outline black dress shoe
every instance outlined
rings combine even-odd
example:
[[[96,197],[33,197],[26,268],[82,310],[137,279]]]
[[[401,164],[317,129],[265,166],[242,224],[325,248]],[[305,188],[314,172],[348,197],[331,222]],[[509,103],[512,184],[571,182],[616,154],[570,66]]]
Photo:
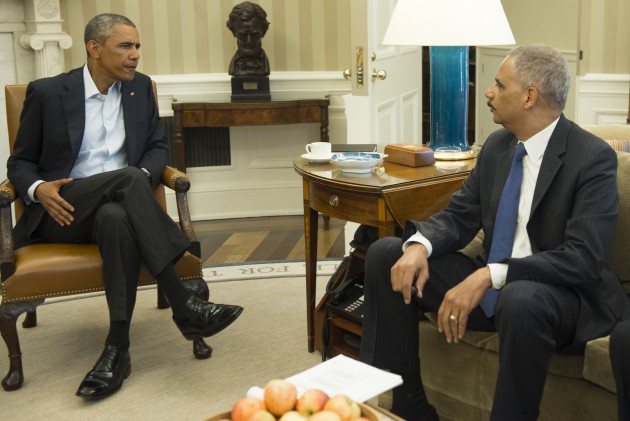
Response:
[[[113,345],[107,345],[91,371],[89,371],[77,390],[76,395],[89,400],[97,400],[108,396],[119,390],[124,380],[130,375],[130,356],[128,351],[123,352],[120,348]]]
[[[208,337],[220,332],[236,320],[243,311],[242,307],[234,305],[216,304],[204,301],[195,296],[191,296],[186,303],[186,313],[182,319],[177,319],[173,318],[176,324],[186,339],[192,340],[198,337]]]

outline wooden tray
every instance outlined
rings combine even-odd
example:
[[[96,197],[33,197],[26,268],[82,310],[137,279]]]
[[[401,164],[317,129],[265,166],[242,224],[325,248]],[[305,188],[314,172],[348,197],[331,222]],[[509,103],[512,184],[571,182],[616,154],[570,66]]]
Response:
[[[361,415],[367,418],[371,421],[380,421],[380,419],[376,412],[371,408],[363,403],[359,403],[359,407],[361,408]],[[230,420],[230,411],[215,415],[205,420],[206,421],[211,421]]]

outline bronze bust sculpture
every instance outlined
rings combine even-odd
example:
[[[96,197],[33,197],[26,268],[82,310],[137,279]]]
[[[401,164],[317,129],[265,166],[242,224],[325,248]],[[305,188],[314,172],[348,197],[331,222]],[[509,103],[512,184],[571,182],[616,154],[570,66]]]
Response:
[[[227,26],[237,40],[237,50],[230,63],[228,73],[233,76],[270,75],[270,70],[269,62],[265,52],[262,48],[262,39],[266,33],[269,27],[269,23],[266,18],[268,14],[257,4],[247,1],[236,5],[232,10],[227,21]]]

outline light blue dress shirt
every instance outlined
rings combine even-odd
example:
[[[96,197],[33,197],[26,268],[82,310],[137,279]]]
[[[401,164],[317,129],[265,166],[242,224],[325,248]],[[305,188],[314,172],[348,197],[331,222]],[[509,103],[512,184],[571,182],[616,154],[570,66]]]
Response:
[[[75,179],[84,178],[96,174],[127,167],[127,153],[125,143],[125,134],[124,119],[121,101],[121,82],[119,81],[111,85],[106,96],[100,93],[93,80],[86,63],[83,68],[85,99],[85,127],[81,146],[74,166],[69,177]],[[39,180],[28,189],[29,198],[35,202],[34,194],[36,187],[45,181]]]

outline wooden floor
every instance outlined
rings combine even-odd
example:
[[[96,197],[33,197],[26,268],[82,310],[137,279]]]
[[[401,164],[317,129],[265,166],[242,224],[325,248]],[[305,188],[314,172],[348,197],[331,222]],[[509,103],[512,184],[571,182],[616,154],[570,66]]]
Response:
[[[304,259],[304,224],[302,215],[296,216],[284,216],[201,221],[193,223],[196,234],[201,244],[201,253],[204,264],[214,264],[265,261],[275,261]],[[343,257],[345,248],[344,229],[345,222],[331,218],[328,231],[323,229],[323,218],[320,214],[318,237],[318,258],[326,258]]]

